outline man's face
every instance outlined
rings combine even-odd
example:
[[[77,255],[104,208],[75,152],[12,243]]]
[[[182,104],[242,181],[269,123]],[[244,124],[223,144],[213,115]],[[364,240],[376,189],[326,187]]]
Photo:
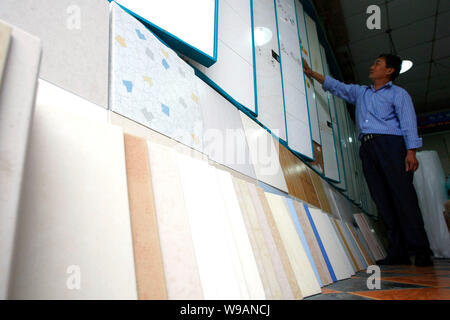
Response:
[[[376,59],[371,67],[370,66],[369,78],[373,80],[387,78],[385,77],[389,78],[391,73],[394,71],[394,68],[387,68],[385,58],[381,57]]]

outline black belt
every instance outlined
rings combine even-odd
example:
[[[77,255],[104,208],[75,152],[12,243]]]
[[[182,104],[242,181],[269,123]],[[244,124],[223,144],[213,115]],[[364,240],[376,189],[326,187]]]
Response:
[[[378,136],[383,136],[383,134],[367,134],[363,136],[361,140],[362,142],[363,143],[364,143],[373,139]]]

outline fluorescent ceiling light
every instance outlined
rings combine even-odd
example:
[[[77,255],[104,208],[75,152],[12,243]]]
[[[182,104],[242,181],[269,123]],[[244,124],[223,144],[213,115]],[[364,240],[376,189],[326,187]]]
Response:
[[[260,46],[264,45],[269,42],[272,38],[272,31],[265,27],[256,27],[254,32],[255,44],[256,46]]]
[[[409,60],[403,60],[402,63],[400,74],[404,73],[405,72],[406,72],[412,68],[413,64],[413,62]]]

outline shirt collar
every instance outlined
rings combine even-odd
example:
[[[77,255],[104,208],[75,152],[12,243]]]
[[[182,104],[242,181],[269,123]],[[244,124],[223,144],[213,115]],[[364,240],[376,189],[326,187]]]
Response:
[[[392,85],[392,81],[389,81],[389,82],[384,85],[385,86],[380,87],[377,91],[383,88],[387,87],[391,87]],[[375,92],[375,90],[373,86],[373,84],[370,86],[371,90]]]

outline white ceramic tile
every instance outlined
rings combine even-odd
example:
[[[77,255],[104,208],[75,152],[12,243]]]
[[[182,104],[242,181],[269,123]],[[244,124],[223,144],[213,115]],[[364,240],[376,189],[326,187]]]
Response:
[[[196,84],[197,84],[193,69],[177,56],[177,54],[163,44],[137,20],[121,9],[118,5],[112,3],[112,19],[111,44],[112,48],[111,67],[111,90],[110,94],[111,110],[127,117],[150,128],[197,150],[202,151],[203,123]]]
[[[363,267],[363,269],[367,268],[367,267],[369,264],[364,254],[363,253],[363,247],[360,246],[356,238],[355,239],[356,232],[354,236],[355,229],[350,225],[351,224],[345,223],[346,228],[349,233],[350,236],[353,241],[354,245],[362,263]]]
[[[347,258],[349,270],[352,275],[357,271],[356,267],[352,261],[351,256],[349,249],[345,246],[345,240],[341,235],[336,225],[333,220],[335,220],[333,218],[328,216],[329,220],[330,220],[330,224],[334,231],[339,242],[339,245],[343,252],[345,257]]]
[[[254,1],[253,6],[253,10],[256,34],[255,49],[255,62],[258,104],[258,120],[271,130],[278,130],[278,136],[283,140],[286,140],[285,116],[283,94],[281,71],[281,66],[278,60],[273,57],[273,52],[279,55],[278,37],[274,1],[270,0],[263,0],[261,1]],[[263,30],[271,35],[269,39],[260,36],[264,34]]]
[[[329,94],[330,100],[330,108],[331,118],[333,126],[334,142],[335,143],[338,160],[338,165],[340,182],[335,185],[344,190],[347,188],[345,174],[343,159],[342,147],[340,137],[340,125],[337,115],[338,114],[336,108],[340,108],[343,106],[337,100],[337,98]]]
[[[246,283],[249,299],[261,300],[266,298],[263,285],[259,273],[257,265],[245,224],[233,184],[231,176],[223,171],[218,170],[217,173],[221,190],[225,200],[225,205],[228,221],[231,227],[231,232],[235,241]]]
[[[279,160],[277,147],[274,143],[273,138],[268,132],[257,124],[245,114],[241,113],[241,117],[250,151],[250,157],[254,167],[257,178],[263,182],[279,189],[283,191],[288,192],[286,181],[283,174]]]
[[[304,298],[321,292],[320,286],[317,280],[304,248],[298,235],[282,196],[275,195],[270,193],[265,193],[270,206],[272,210],[273,217],[280,232],[281,237],[284,244],[298,284]]]
[[[105,108],[108,106],[108,72],[109,38],[109,5],[107,1],[99,0],[44,0],[40,1],[32,0],[17,1],[13,0],[3,0],[0,9],[0,18],[27,31],[41,39],[43,48],[42,62],[40,77]]]
[[[72,113],[70,117],[61,105],[66,104],[64,99],[42,100],[39,88],[26,163],[15,249],[13,281],[10,286],[10,298],[15,299],[137,299],[136,283],[126,175],[123,133],[120,128]],[[72,288],[78,275],[80,279],[80,289]]]
[[[239,14],[242,18],[243,19],[245,19],[246,23],[250,24],[251,22],[251,14],[250,1],[234,0],[224,0],[224,2],[227,2],[230,7]],[[255,4],[256,3],[252,4],[255,5]]]
[[[316,142],[320,144],[320,136],[318,120],[317,115],[317,109],[313,82],[305,76],[305,81],[307,97],[308,105],[310,113],[312,139]],[[307,32],[306,22],[306,18],[304,13],[303,6],[300,2],[296,2],[296,7],[298,22],[298,28],[300,36],[302,51],[302,57],[307,61],[310,66],[312,66],[310,49]]]
[[[226,44],[249,64],[253,65],[252,41],[251,26],[251,16],[247,16],[245,19],[240,15],[243,15],[245,11],[239,13],[230,6],[227,1],[222,1],[219,6],[219,23],[218,38]],[[242,4],[248,6],[250,8],[250,0],[241,0]]]
[[[183,192],[175,152],[167,147],[154,143],[149,142],[148,145],[150,167],[158,226],[167,290],[169,299],[173,299],[192,300],[203,299],[203,294],[200,279],[188,217],[185,205]]]
[[[223,201],[219,192],[220,188],[215,177],[215,169],[211,167],[205,162],[191,158],[181,154],[177,154],[177,160],[180,173],[185,201],[189,219],[198,266],[205,299],[241,299],[241,294],[239,284],[235,274],[231,256],[224,234],[225,230],[224,226],[220,223],[221,217],[225,216],[224,210]]]
[[[0,299],[7,299],[8,278],[10,278],[11,266],[14,244],[14,235],[19,212],[19,202],[23,181],[25,157],[27,152],[30,128],[35,102],[35,95],[40,62],[41,48],[40,40],[15,27],[5,27],[7,25],[0,22],[2,37],[6,38],[4,32],[9,28],[10,42],[7,66],[4,71],[3,79],[0,88],[0,213],[0,269]]]
[[[240,10],[244,8],[250,7],[250,0],[243,0],[239,7],[236,3],[220,2],[219,6],[217,56],[217,62],[208,68],[205,67],[194,61],[188,60],[236,101],[244,106],[252,112],[256,112],[255,99],[253,69],[253,50],[250,9]],[[249,16],[244,17],[245,13]]]
[[[255,112],[254,84],[253,69],[253,64],[249,64],[245,59],[238,54],[227,44],[219,38],[218,41],[218,55],[217,62],[209,68],[207,68],[195,62],[191,61],[190,62],[203,73],[227,93],[231,97],[236,101],[244,106],[251,111]]]
[[[313,219],[315,225],[320,235],[323,244],[337,279],[338,280],[342,280],[351,277],[352,271],[347,257],[332,226],[331,227],[331,222],[326,214],[322,213],[320,209],[309,207],[309,210]]]
[[[194,7],[189,1],[179,0],[153,1],[129,0],[117,0],[116,2],[148,21],[154,24],[182,41],[212,57],[214,54],[215,0],[197,0]]]
[[[208,85],[198,78],[198,89],[204,122],[204,133],[203,137],[204,151],[211,159],[219,163],[255,179],[256,177],[253,167],[250,161],[248,145],[239,112],[234,105],[227,100]]]

